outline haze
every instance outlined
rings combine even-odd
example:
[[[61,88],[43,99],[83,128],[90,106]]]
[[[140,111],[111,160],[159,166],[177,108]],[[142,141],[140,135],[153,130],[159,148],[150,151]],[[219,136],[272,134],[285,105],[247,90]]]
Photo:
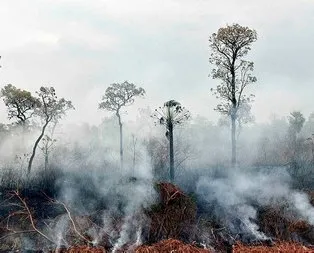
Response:
[[[312,63],[314,56],[314,30],[312,26],[314,19],[314,2],[309,0],[250,1],[246,0],[237,1],[225,0],[219,1],[191,0],[132,0],[94,0],[90,1],[76,0],[1,0],[0,5],[0,49],[1,61],[0,82],[2,86],[11,83],[19,88],[35,91],[41,86],[53,85],[59,95],[72,100],[77,110],[68,114],[67,120],[71,122],[88,122],[97,125],[108,113],[97,109],[102,95],[110,83],[128,80],[146,89],[147,94],[146,99],[137,101],[129,110],[129,118],[134,118],[138,108],[148,106],[155,108],[170,99],[176,99],[191,111],[192,115],[202,115],[213,121],[217,120],[220,115],[213,110],[218,101],[210,94],[210,88],[215,86],[220,82],[207,76],[210,72],[208,39],[210,35],[226,24],[238,23],[256,30],[258,34],[258,40],[253,46],[247,58],[255,63],[255,74],[259,81],[248,90],[257,96],[252,110],[257,122],[267,121],[272,114],[287,115],[294,110],[300,110],[307,117],[313,109],[312,95],[314,91],[314,75]],[[4,104],[0,103],[0,121],[5,122],[7,117]]]

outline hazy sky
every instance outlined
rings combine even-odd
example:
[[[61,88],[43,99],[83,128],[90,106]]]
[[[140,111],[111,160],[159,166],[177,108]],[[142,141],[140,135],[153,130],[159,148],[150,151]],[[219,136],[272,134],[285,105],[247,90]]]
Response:
[[[215,121],[219,116],[213,109],[217,101],[210,93],[210,88],[216,86],[218,82],[208,77],[210,72],[208,36],[227,24],[237,23],[255,29],[258,34],[258,40],[253,46],[248,58],[255,62],[255,71],[258,81],[249,91],[256,94],[256,100],[253,106],[253,112],[258,122],[266,121],[273,114],[287,115],[291,110],[301,110],[307,117],[314,108],[314,27],[314,0],[308,0],[161,0],[0,0],[0,53],[1,57],[0,86],[11,83],[17,87],[34,91],[41,86],[55,86],[58,95],[73,101],[77,111],[69,113],[69,120],[97,123],[108,114],[97,109],[99,101],[106,88],[110,83],[128,80],[146,89],[147,96],[128,111],[136,111],[138,107],[149,105],[153,108],[157,107],[167,100],[176,99],[189,109],[193,115],[199,114]],[[6,119],[5,107],[1,101],[0,108],[0,123]]]

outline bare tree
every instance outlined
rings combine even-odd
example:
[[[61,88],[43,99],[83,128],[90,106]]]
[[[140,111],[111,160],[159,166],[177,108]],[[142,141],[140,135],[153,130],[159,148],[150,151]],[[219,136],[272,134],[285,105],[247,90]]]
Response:
[[[232,158],[231,162],[234,167],[236,164],[236,121],[239,109],[242,104],[251,102],[253,95],[246,95],[244,92],[248,85],[256,82],[256,78],[251,73],[255,67],[252,61],[243,60],[251,48],[251,44],[257,40],[257,35],[255,30],[252,30],[247,27],[243,27],[238,24],[233,24],[233,25],[225,27],[219,29],[217,33],[213,33],[209,39],[211,52],[209,60],[214,67],[212,70],[212,78],[221,80],[221,84],[211,90],[222,102],[218,104],[215,110],[230,117],[231,121]]]
[[[28,173],[32,172],[31,171],[33,160],[35,156],[37,147],[44,135],[47,127],[51,122],[57,122],[65,115],[66,111],[70,109],[74,109],[71,101],[68,101],[63,98],[58,99],[56,95],[54,87],[41,87],[37,94],[39,97],[40,102],[40,106],[35,113],[40,117],[43,122],[40,135],[36,140],[33,147],[31,156],[28,165]]]
[[[102,98],[102,102],[98,105],[100,109],[104,109],[115,112],[116,116],[117,116],[120,130],[120,165],[123,169],[123,133],[122,128],[123,126],[121,118],[121,107],[132,105],[134,102],[136,97],[145,95],[145,90],[140,87],[136,87],[136,85],[127,81],[121,83],[113,83],[106,89],[105,94]]]
[[[174,151],[173,134],[173,130],[175,125],[181,124],[185,121],[190,118],[190,112],[183,107],[182,107],[180,103],[174,100],[171,100],[164,103],[163,107],[159,107],[158,109],[155,109],[155,113],[151,116],[154,118],[158,119],[158,123],[165,126],[166,128],[166,136],[169,141],[169,145],[170,167],[169,172],[170,182],[174,182],[175,177],[174,166]]]

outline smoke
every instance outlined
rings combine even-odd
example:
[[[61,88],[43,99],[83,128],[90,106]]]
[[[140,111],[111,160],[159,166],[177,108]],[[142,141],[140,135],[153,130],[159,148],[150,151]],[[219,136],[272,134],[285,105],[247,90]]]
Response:
[[[127,170],[122,170],[113,165],[106,168],[98,168],[97,163],[93,165],[90,163],[88,168],[81,168],[81,173],[73,173],[76,169],[64,175],[57,183],[60,190],[57,199],[68,207],[74,215],[87,216],[91,214],[98,213],[101,218],[101,224],[99,229],[89,229],[88,234],[92,239],[94,245],[97,245],[102,239],[102,237],[107,237],[113,247],[113,252],[127,244],[133,243],[135,244],[141,241],[142,227],[149,222],[142,211],[153,204],[157,198],[153,185],[153,181],[150,166],[145,164],[146,160],[142,159],[143,163],[138,165],[135,171]],[[64,235],[68,226],[59,226],[58,235]]]
[[[291,196],[291,200],[294,205],[295,208],[302,218],[306,219],[313,227],[314,225],[314,209],[312,205],[310,204],[308,196],[304,193],[297,192],[293,192]]]
[[[276,167],[278,168],[265,169],[257,171],[253,167],[250,171],[239,168],[231,170],[220,178],[207,176],[208,177],[202,177],[197,181],[196,191],[207,212],[211,212],[220,222],[226,226],[233,235],[240,236],[243,241],[262,240],[268,239],[266,235],[260,231],[257,222],[257,215],[258,209],[262,207],[283,205],[287,203],[291,211],[302,218],[306,219],[309,223],[313,225],[314,209],[309,202],[307,195],[294,190],[290,186],[291,178],[284,167]]]
[[[64,233],[66,230],[69,224],[69,220],[68,216],[64,214],[59,217],[56,218],[56,224],[53,230],[55,233],[54,237],[57,243],[57,245],[56,249],[58,249],[62,246],[69,246],[65,239],[65,235]]]
[[[155,126],[151,129],[145,122],[149,120],[146,116],[139,119],[139,123],[125,124],[124,138],[125,144],[125,167],[122,171],[119,167],[119,139],[115,118],[107,120],[102,126],[92,127],[87,124],[57,128],[55,135],[57,142],[49,155],[50,170],[59,169],[63,172],[48,186],[55,189],[54,198],[67,206],[74,218],[79,217],[83,220],[93,216],[95,224],[86,225],[81,228],[95,245],[100,245],[105,237],[114,252],[126,245],[138,245],[145,241],[144,235],[149,221],[142,210],[155,203],[157,197],[153,186],[155,178],[152,174],[153,169],[158,172],[157,166],[164,166],[165,172],[168,167],[167,148],[158,150],[153,145],[150,156],[146,154],[148,140],[155,137],[157,145],[164,140],[167,147],[167,141],[164,136],[164,130]],[[185,190],[195,192],[200,214],[205,214],[209,220],[213,217],[237,239],[245,241],[265,240],[269,237],[260,231],[258,217],[261,207],[287,205],[296,216],[306,220],[314,226],[314,211],[305,193],[295,190],[291,186],[293,181],[285,167],[274,167],[261,169],[255,168],[224,169],[223,165],[228,160],[229,138],[226,131],[213,124],[197,122],[175,131],[176,183]],[[19,163],[12,162],[16,153],[22,154],[32,146],[36,133],[24,136],[26,145],[23,149],[19,147],[21,134],[17,132],[6,138],[1,146],[0,159],[15,165],[17,172],[27,164],[27,158]],[[56,243],[59,247],[72,245],[67,235],[71,222],[63,209],[63,214],[56,216],[45,231]],[[260,129],[256,135],[255,129],[250,130],[251,134],[239,141],[239,161],[241,165],[246,158],[248,164],[257,157]],[[263,142],[263,154],[258,159],[267,162],[272,162],[283,153],[283,141],[276,146],[270,140]],[[33,174],[37,173],[36,168],[42,171],[43,157],[40,150],[38,150]],[[25,244],[32,248],[36,241],[25,236]],[[214,171],[195,169],[196,168],[215,168],[220,168]],[[150,163],[153,158],[157,160],[155,169]],[[273,132],[277,129],[270,127]],[[188,165],[193,172],[189,172]],[[281,127],[278,131],[284,132]],[[278,164],[284,164],[279,160]]]

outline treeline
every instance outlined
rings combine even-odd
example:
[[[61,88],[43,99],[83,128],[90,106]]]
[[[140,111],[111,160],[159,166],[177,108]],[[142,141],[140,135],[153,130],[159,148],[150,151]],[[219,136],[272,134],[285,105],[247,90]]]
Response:
[[[55,131],[61,120],[69,110],[75,109],[71,101],[64,98],[58,98],[54,87],[41,87],[35,95],[9,84],[1,88],[1,96],[7,109],[8,115],[11,125],[0,125],[1,147],[4,151],[8,142],[3,139],[15,138],[20,151],[15,151],[19,160],[27,170],[27,174],[31,173],[34,159],[38,150],[42,150],[45,171],[50,168],[52,153],[59,154],[58,159],[54,158],[54,163],[65,159],[68,150],[74,158],[86,163],[92,157],[101,163],[109,161],[111,147],[104,144],[115,135],[115,143],[119,143],[119,149],[120,171],[131,167],[135,169],[139,164],[140,157],[148,156],[156,176],[161,177],[173,182],[184,168],[192,167],[201,169],[206,167],[215,166],[235,167],[248,165],[263,166],[288,166],[295,176],[306,175],[313,166],[314,158],[313,115],[307,121],[301,112],[293,112],[285,119],[275,119],[268,125],[261,126],[255,125],[243,131],[243,126],[254,121],[254,117],[250,112],[255,95],[247,93],[247,88],[258,80],[252,73],[254,69],[254,63],[246,59],[252,45],[257,39],[257,34],[255,30],[235,24],[221,28],[209,38],[211,77],[219,80],[219,84],[210,90],[221,101],[215,109],[222,115],[219,125],[214,125],[205,119],[197,118],[190,120],[191,116],[190,112],[175,100],[166,101],[162,106],[155,109],[143,109],[136,123],[129,124],[125,130],[122,111],[134,103],[137,98],[145,96],[145,89],[130,82],[114,83],[110,84],[104,93],[103,98],[99,97],[99,108],[112,112],[113,121],[106,119],[100,127],[94,127],[91,131],[87,125],[88,133],[77,135],[75,140],[65,145],[65,140],[75,131],[73,128],[65,130],[67,134],[59,135],[57,140]],[[77,144],[83,141],[85,145],[80,146],[88,150],[83,152]],[[106,132],[102,130],[108,125],[113,127]],[[163,126],[158,131],[154,124]],[[186,123],[184,128],[177,127]],[[149,131],[143,131],[149,126]],[[120,131],[113,131],[116,127]],[[30,146],[28,140],[32,140]]]

